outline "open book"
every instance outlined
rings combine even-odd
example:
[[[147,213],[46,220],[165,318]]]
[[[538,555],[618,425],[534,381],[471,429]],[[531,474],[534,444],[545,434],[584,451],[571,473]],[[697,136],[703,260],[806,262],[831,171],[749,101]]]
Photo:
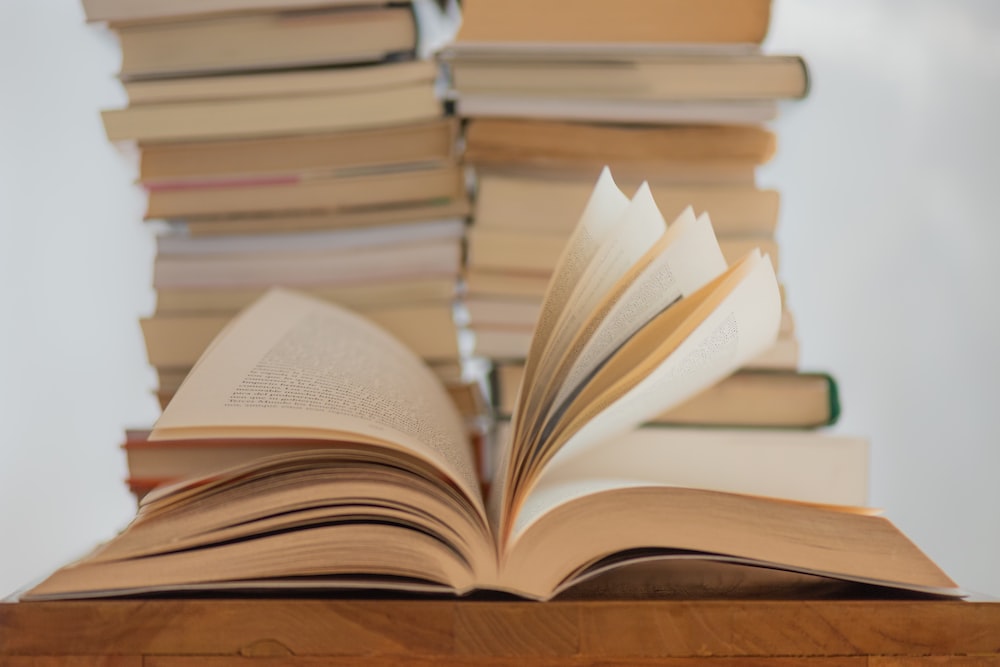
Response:
[[[548,289],[490,499],[480,495],[462,420],[437,379],[409,349],[359,315],[292,292],[272,290],[234,320],[207,349],[158,422],[151,438],[250,439],[281,442],[289,451],[150,492],[129,528],[87,557],[57,572],[24,597],[35,599],[132,594],[155,591],[296,588],[380,588],[461,593],[493,589],[545,600],[603,571],[639,561],[698,558],[828,576],[947,595],[960,595],[953,582],[884,518],[817,493],[797,479],[765,498],[745,458],[739,470],[718,471],[674,462],[648,446],[639,457],[615,438],[724,377],[772,344],[781,313],[778,285],[768,258],[754,251],[727,269],[707,216],[686,211],[668,227],[645,185],[629,200],[605,171],[599,180]],[[605,463],[619,454],[613,473]]]

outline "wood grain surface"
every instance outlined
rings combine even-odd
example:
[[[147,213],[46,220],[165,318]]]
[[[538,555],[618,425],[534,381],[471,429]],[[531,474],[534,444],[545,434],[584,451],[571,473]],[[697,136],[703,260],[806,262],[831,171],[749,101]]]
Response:
[[[575,666],[664,665],[668,667],[735,666],[890,667],[1000,665],[1000,602],[930,601],[741,601],[735,600],[661,601],[573,601],[542,603],[510,601],[271,599],[177,599],[0,603],[0,665],[16,667],[135,667],[180,667],[238,665],[258,667],[377,665]]]

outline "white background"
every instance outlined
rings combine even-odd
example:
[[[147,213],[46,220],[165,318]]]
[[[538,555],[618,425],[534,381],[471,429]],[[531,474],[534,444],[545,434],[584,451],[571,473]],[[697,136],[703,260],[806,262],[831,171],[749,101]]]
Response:
[[[845,416],[837,430],[872,436],[872,499],[966,589],[1000,596],[1000,312],[1000,264],[1000,4],[989,0],[776,0],[769,50],[804,54],[813,73],[813,89],[807,101],[784,106],[779,131],[779,157],[762,173],[761,182],[782,190],[782,272],[803,344],[804,367],[831,370],[841,382]],[[149,424],[157,413],[137,319],[151,310],[151,237],[139,221],[143,203],[130,162],[105,141],[97,110],[125,102],[113,76],[118,64],[115,42],[98,28],[85,26],[76,0],[1,0],[0,5],[0,597],[28,584],[123,527],[135,509],[123,486],[124,458],[118,447],[124,426]]]

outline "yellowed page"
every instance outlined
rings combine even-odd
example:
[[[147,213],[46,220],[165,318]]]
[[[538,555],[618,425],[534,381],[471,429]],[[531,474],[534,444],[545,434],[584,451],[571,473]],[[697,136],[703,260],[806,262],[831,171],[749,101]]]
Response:
[[[522,477],[530,483],[538,477],[544,465],[561,446],[586,423],[634,388],[667,358],[722,301],[749,270],[749,260],[743,260],[696,293],[664,310],[621,345],[609,359],[594,373],[553,417],[539,435],[540,445]],[[529,485],[522,483],[514,495],[514,507],[522,501]]]
[[[272,290],[237,318],[214,341],[176,393],[150,436],[150,440],[189,437],[308,437],[376,444],[402,450],[430,463],[455,482],[481,514],[485,513],[462,420],[442,385],[424,363],[388,333],[363,318],[337,306],[283,290]]]
[[[745,562],[820,575],[949,595],[963,594],[946,575],[885,518],[812,505],[709,490],[622,483],[614,486],[591,485],[575,501],[559,504],[520,534],[505,557],[501,588],[542,598],[549,597],[585,565],[616,553],[624,555],[634,549],[682,550],[729,557]]]
[[[571,344],[577,338],[583,325],[593,321],[594,313],[607,309],[602,307],[612,293],[621,292],[614,287],[628,276],[637,262],[648,254],[666,232],[666,224],[654,201],[648,185],[643,183],[614,226],[614,233],[609,235],[600,246],[572,291],[540,356],[530,395],[526,399],[518,416],[521,426],[518,436],[518,446],[523,448],[529,458],[534,456],[537,448],[538,422],[545,414],[559,379],[559,371],[572,362],[571,356],[578,352]]]
[[[575,286],[579,282],[591,260],[595,255],[629,201],[614,182],[609,170],[604,168],[577,226],[570,238],[557,264],[555,272],[547,288],[538,322],[535,329],[525,368],[524,380],[518,394],[516,414],[520,413],[527,399],[525,388],[532,387],[539,357],[546,346],[549,338]],[[510,456],[504,457],[504,464],[498,472],[497,483],[493,486],[495,496],[498,500],[504,497],[519,456],[517,446],[518,422],[515,416]],[[492,503],[499,510],[503,510],[504,503]]]
[[[780,296],[772,266],[767,258],[755,254],[733,269],[742,272],[739,281],[721,301],[669,354],[658,363],[651,354],[652,363],[659,364],[634,384],[632,379],[624,378],[576,415],[559,437],[565,443],[553,454],[548,466],[558,466],[560,461],[611,441],[615,436],[629,431],[728,375],[772,344],[776,338],[781,318]],[[713,305],[709,299],[704,305]],[[637,368],[636,373],[646,372]]]
[[[570,237],[559,260],[546,292],[525,368],[525,385],[530,387],[534,381],[538,362],[576,286],[583,277],[591,261],[597,254],[602,244],[614,227],[620,216],[629,204],[629,200],[615,184],[609,170],[604,168],[577,226]]]
[[[576,358],[571,365],[556,394],[552,409],[557,410],[616,348],[656,315],[681,297],[689,295],[725,271],[726,265],[707,214],[696,218],[689,208],[670,227],[670,243],[650,261],[636,278],[608,307],[599,320],[589,324],[584,331],[587,337],[579,338],[580,349],[574,353]]]
[[[548,386],[556,365],[565,353],[581,326],[599,305],[605,296],[639,259],[643,257],[666,231],[666,224],[652,196],[648,184],[643,183],[615,224],[615,233],[610,235],[600,246],[572,291],[553,329],[540,359],[534,382],[542,387]]]

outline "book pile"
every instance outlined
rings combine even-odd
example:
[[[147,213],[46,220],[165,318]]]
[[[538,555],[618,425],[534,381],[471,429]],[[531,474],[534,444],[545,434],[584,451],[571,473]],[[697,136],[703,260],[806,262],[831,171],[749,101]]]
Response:
[[[139,147],[138,181],[148,194],[147,220],[159,228],[153,274],[157,309],[141,322],[149,360],[159,376],[159,402],[165,406],[208,344],[235,314],[273,285],[289,286],[363,312],[398,337],[435,368],[469,412],[477,412],[476,385],[465,383],[460,362],[460,332],[454,317],[468,204],[464,177],[455,157],[456,124],[446,116],[436,87],[438,64],[421,55],[421,34],[435,18],[436,6],[377,0],[211,0],[204,2],[85,0],[88,20],[107,22],[119,39],[122,57],[120,76],[128,98],[128,106],[102,113],[108,139]],[[132,476],[132,489],[140,494],[169,477],[167,467]],[[125,448],[143,445],[145,432],[132,431]]]
[[[809,79],[800,57],[766,54],[760,49],[770,21],[770,0],[628,0],[617,4],[595,0],[467,0],[457,40],[441,54],[449,69],[457,114],[464,120],[464,161],[475,170],[476,188],[466,274],[466,301],[477,354],[495,360],[494,401],[500,416],[511,414],[545,286],[601,166],[609,164],[623,190],[633,192],[643,180],[652,186],[658,207],[669,223],[687,207],[710,216],[725,258],[730,262],[757,246],[778,264],[779,252],[775,237],[780,193],[756,185],[756,168],[772,158],[777,140],[764,123],[776,117],[778,100],[806,96]],[[778,342],[731,377],[653,421],[669,425],[805,429],[833,423],[839,411],[835,380],[827,373],[802,372],[792,314],[785,307]]]
[[[222,12],[268,5],[268,0],[174,0],[168,15],[132,16],[156,0],[91,0],[92,5],[119,5],[130,107],[107,114],[109,136],[139,141],[152,218],[167,219],[156,262],[157,313],[143,322],[151,357],[171,397],[152,434],[131,433],[130,468],[136,477],[185,479],[147,491],[132,522],[121,534],[25,593],[35,600],[188,592],[368,589],[458,595],[494,590],[540,601],[649,574],[710,578],[720,565],[754,590],[761,572],[789,573],[808,590],[836,581],[954,598],[965,593],[867,501],[867,441],[808,431],[837,415],[831,378],[798,372],[794,333],[775,271],[776,194],[756,189],[753,171],[773,151],[773,137],[760,124],[773,115],[775,100],[806,93],[802,61],[760,55],[756,47],[767,28],[769,0],[466,0],[466,23],[448,57],[466,126],[466,156],[479,178],[467,267],[468,312],[481,356],[524,361],[501,365],[496,373],[501,421],[492,487],[486,495],[464,416],[432,363],[460,358],[452,307],[461,265],[463,182],[452,153],[455,127],[442,119],[429,77],[392,74],[434,68],[413,58],[413,41],[343,53],[332,35],[310,47],[297,33],[272,40],[287,50],[240,49],[263,26],[361,26],[363,13],[397,14],[398,6],[338,5],[307,0],[308,13]],[[128,31],[174,32],[186,37],[138,57],[130,54]],[[243,36],[221,51],[180,47],[220,25]],[[319,77],[353,84],[306,93],[290,83]],[[759,428],[641,429],[655,423]],[[441,306],[441,326],[413,312]],[[180,20],[187,6],[222,14]]]

